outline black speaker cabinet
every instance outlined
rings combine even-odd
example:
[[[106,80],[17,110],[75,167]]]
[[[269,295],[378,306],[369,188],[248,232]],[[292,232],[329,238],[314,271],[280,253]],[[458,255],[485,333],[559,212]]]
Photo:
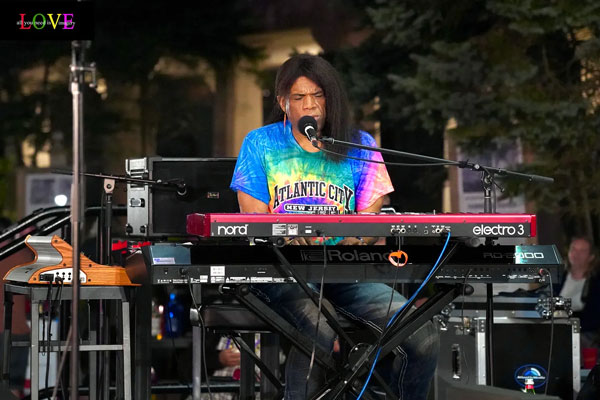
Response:
[[[547,383],[549,395],[557,396],[564,400],[572,400],[580,388],[579,320],[575,318],[571,319],[555,319],[554,325],[551,369],[548,377],[548,364],[550,348],[551,322],[540,318],[521,318],[503,317],[501,312],[495,312],[493,328],[493,386],[519,391],[524,387],[526,378],[533,378],[536,393],[544,393]],[[473,318],[465,316],[466,318],[452,317],[442,329],[440,337],[440,350],[437,372],[438,384],[441,378],[447,381],[469,386],[486,385],[488,381],[486,374],[486,362],[485,339],[486,329],[485,318],[481,316]]]
[[[521,391],[488,386],[475,385],[473,384],[469,385],[452,381],[442,378],[443,382],[441,386],[443,389],[439,391],[438,400],[532,400],[532,393],[522,393]],[[560,398],[555,396],[545,395],[536,393],[534,396],[535,400],[560,400]]]
[[[126,160],[126,172],[130,177],[179,183],[181,187],[168,188],[143,184],[127,184],[127,222],[126,231],[128,235],[149,238],[156,238],[178,236],[186,236],[186,215],[193,213],[212,213],[239,212],[236,194],[229,187],[236,162],[236,158],[176,158],[146,157],[146,158]]]

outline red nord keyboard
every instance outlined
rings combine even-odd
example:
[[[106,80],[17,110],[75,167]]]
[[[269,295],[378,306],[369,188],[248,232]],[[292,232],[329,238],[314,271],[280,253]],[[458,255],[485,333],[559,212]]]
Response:
[[[504,237],[523,238],[536,236],[536,216],[528,214],[359,214],[337,215],[286,214],[204,214],[197,213],[187,215],[187,233],[203,237],[255,237],[334,236],[375,236],[380,237],[389,236],[434,237],[449,233],[454,237]]]

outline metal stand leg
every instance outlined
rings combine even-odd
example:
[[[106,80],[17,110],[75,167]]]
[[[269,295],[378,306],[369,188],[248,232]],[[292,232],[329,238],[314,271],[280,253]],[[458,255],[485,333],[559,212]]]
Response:
[[[304,279],[296,273],[293,267],[277,247],[272,247],[281,264],[278,267],[283,276],[293,276],[297,283],[317,307],[318,305],[318,301],[317,296],[308,285]],[[353,341],[343,329],[334,315],[332,315],[325,307],[321,309],[321,313],[325,318],[330,327],[339,335],[339,339],[345,341],[348,345],[352,347],[355,345]],[[395,395],[387,383],[377,371],[373,371],[372,375],[374,379],[379,385],[386,395],[391,397]]]
[[[109,400],[110,396],[110,386],[111,366],[110,359],[111,355],[109,351],[104,351],[100,353],[100,358],[102,365],[102,382],[99,383],[102,385],[102,400]],[[101,303],[102,310],[101,315],[102,325],[101,327],[103,344],[110,342],[110,328],[107,316],[112,314],[111,311],[111,301],[106,300],[102,300]]]
[[[30,373],[31,395],[31,400],[39,400],[39,309],[40,303],[37,301],[32,301],[31,308],[31,332],[30,355]],[[77,368],[77,366],[72,366],[72,368]]]
[[[61,317],[62,315],[61,322],[62,328],[61,337],[67,338],[69,331],[70,327],[70,323],[69,318],[71,309],[69,301],[61,301]],[[70,372],[69,368],[69,364],[70,363],[66,362],[63,368],[62,375],[56,378],[60,379],[61,388],[64,392],[65,385],[69,382]],[[68,351],[69,343],[65,341],[65,346],[63,351]],[[68,391],[68,387],[66,390]]]
[[[240,392],[240,400],[249,400],[255,398],[255,382],[254,361],[251,355],[245,351],[241,351],[241,363]],[[248,345],[250,350],[254,351],[255,345],[255,333],[246,333],[241,335],[243,341]]]
[[[2,369],[2,381],[8,384],[10,376],[10,362],[12,342],[11,334],[12,328],[12,319],[13,295],[5,290],[4,291],[4,333],[2,346],[3,350]]]
[[[487,290],[487,301],[486,324],[486,360],[487,385],[494,386],[493,367],[493,323],[494,319],[493,312],[493,284],[491,283],[486,284]]]
[[[284,389],[278,378],[278,372],[265,364],[262,359],[255,354],[254,342],[251,348],[246,341],[234,336],[230,337],[235,343],[237,347],[243,351],[242,355],[244,354],[248,356],[253,360],[255,365],[258,366],[261,372],[261,386],[264,381],[268,380],[270,384],[274,386],[274,394],[272,394],[271,398],[276,399],[280,399]],[[242,364],[242,370],[248,363],[246,362]],[[274,368],[278,368],[278,357],[277,361]],[[248,372],[255,371],[249,368],[248,367]],[[263,349],[261,346],[261,356],[263,353]],[[278,355],[278,345],[276,350]],[[276,337],[278,335],[271,334]],[[270,353],[268,349],[266,353]],[[264,398],[261,394],[261,398]]]
[[[90,400],[97,400],[98,396],[97,378],[97,363],[98,361],[97,352],[90,352],[89,357],[89,386],[90,390],[89,392]],[[89,309],[90,330],[89,335],[90,344],[99,345],[98,338],[98,306],[97,302],[90,302]]]
[[[377,352],[382,359],[384,357],[428,320],[430,319],[460,294],[460,285],[445,285],[443,290],[439,291],[415,312],[411,315],[407,315],[412,305],[411,301],[406,303],[404,309],[400,312],[395,320],[386,330],[382,335],[380,347],[371,345],[366,353],[352,366],[352,370],[345,374],[343,378],[338,384],[331,388],[326,389],[327,393],[321,393],[326,394],[328,399],[337,399],[343,397],[343,392],[350,389],[356,378],[366,371],[366,364],[371,363],[375,358]],[[449,248],[444,257],[439,262],[436,270],[432,271],[432,276],[445,264],[457,249],[457,242]]]
[[[381,359],[395,349],[399,344],[440,311],[462,292],[459,285],[445,285],[442,290],[438,292],[419,308],[418,312],[414,312],[401,321],[397,321],[392,324],[388,334],[384,335],[381,341],[380,350],[380,357]],[[375,357],[378,347],[372,345],[368,349],[352,367],[352,369],[346,372],[342,379],[326,393],[328,399],[337,399],[342,398],[344,391],[351,390],[353,382],[363,373],[367,371],[366,367]]]
[[[202,328],[198,326],[193,326],[192,331],[192,347],[193,345],[192,354],[193,363],[192,370],[192,400],[200,400],[201,394],[201,382],[202,360],[201,354],[202,348],[202,336],[205,332],[202,332]]]
[[[295,346],[306,355],[310,356],[312,352],[312,343],[311,339],[301,333],[282,317],[260,300],[254,295],[244,288],[245,285],[241,285],[235,289],[240,293],[236,296],[241,303],[270,325],[276,331],[283,335]],[[332,371],[335,371],[336,365],[332,356],[318,347],[314,350],[316,355],[315,359],[320,365]]]
[[[276,378],[280,378],[279,369],[279,335],[272,333],[262,333],[260,336],[260,358],[268,368],[272,371]],[[261,375],[260,386],[261,400],[275,399],[278,394],[277,388],[262,374]]]
[[[124,373],[123,372],[124,383],[124,400],[132,400],[131,385],[131,351],[130,328],[130,314],[129,316],[130,306],[128,301],[122,301],[122,307],[123,339],[122,341],[123,345],[123,367]]]
[[[115,375],[116,397],[118,399],[123,399],[124,397],[125,374],[124,365],[124,359],[123,357],[125,353],[124,332],[124,322],[125,314],[123,308],[123,302],[122,300],[119,308],[119,304],[116,304],[116,311],[119,316],[119,320],[121,321],[121,325],[117,324],[118,338],[120,342],[122,347],[122,352],[115,352]]]
[[[151,398],[151,381],[150,377],[151,363],[151,349],[150,345],[151,341],[151,292],[152,286],[147,280],[142,286],[137,288],[135,306],[135,322],[134,326],[135,332],[134,350],[135,358],[135,388],[134,392],[137,400],[146,400]]]
[[[131,337],[130,304],[128,296],[133,294],[126,288],[109,287],[105,298],[114,303],[116,312],[116,318],[122,320],[116,324],[118,332],[117,340],[99,340],[98,320],[90,318],[89,329],[89,343],[81,346],[82,350],[90,353],[90,399],[98,398],[98,383],[97,358],[97,353],[101,352],[108,353],[116,350],[118,356],[117,389],[116,398],[127,400],[132,400]],[[5,291],[10,290],[5,296],[5,321],[7,333],[2,344],[10,350],[12,344],[10,334],[11,328],[12,304],[13,294],[27,295],[30,299],[32,304],[31,312],[30,367],[31,399],[36,400],[40,398],[40,313],[40,306],[46,297],[47,289],[43,287],[5,284]],[[64,334],[64,329],[51,340],[52,346],[41,343],[43,351],[56,352],[60,348],[61,353],[70,351],[70,341],[62,345],[61,340]],[[84,289],[82,291],[85,300],[97,300],[100,296],[104,297],[104,291],[94,288]],[[66,320],[67,310],[71,308],[66,305],[68,297],[61,297],[64,318],[61,318],[61,323]],[[61,377],[64,382],[64,369],[63,374],[56,377],[56,387],[62,384]],[[103,396],[110,397],[110,387],[104,387]],[[96,308],[94,304],[89,308],[90,314],[94,314]],[[69,368],[79,368],[79,365],[70,365]],[[3,360],[3,365],[8,365],[9,360]],[[8,378],[8,371],[5,367],[4,373]],[[118,308],[116,301],[122,302]],[[71,387],[71,391],[80,389]],[[115,312],[109,314],[115,316]]]

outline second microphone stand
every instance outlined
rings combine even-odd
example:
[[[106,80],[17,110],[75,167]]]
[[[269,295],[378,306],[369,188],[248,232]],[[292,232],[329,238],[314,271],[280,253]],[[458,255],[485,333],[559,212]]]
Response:
[[[115,186],[117,182],[140,184],[172,190],[176,191],[180,195],[185,195],[187,192],[187,185],[183,179],[178,179],[167,181],[138,178],[116,175],[80,172],[81,176],[103,179],[103,190],[102,205],[100,215],[98,232],[99,230],[97,252],[98,250],[98,263],[106,265],[111,263],[112,227],[112,209],[113,203],[112,199]],[[75,172],[68,170],[52,170],[53,173],[68,175],[73,175]]]
[[[381,148],[350,142],[340,140],[329,137],[309,137],[309,139],[314,146],[320,149],[318,142],[372,151],[423,161],[423,166],[430,164],[445,165],[468,169],[482,173],[482,184],[484,204],[484,213],[496,213],[496,194],[495,189],[498,185],[495,180],[495,176],[508,176],[520,179],[524,179],[530,182],[547,183],[553,183],[554,179],[549,177],[531,174],[526,174],[495,167],[485,166],[472,162],[451,160],[395,150],[391,149]],[[487,298],[486,309],[486,367],[487,383],[492,387],[494,383],[493,372],[493,310],[493,284],[489,282],[486,286],[486,294]],[[486,241],[491,242],[490,237]]]

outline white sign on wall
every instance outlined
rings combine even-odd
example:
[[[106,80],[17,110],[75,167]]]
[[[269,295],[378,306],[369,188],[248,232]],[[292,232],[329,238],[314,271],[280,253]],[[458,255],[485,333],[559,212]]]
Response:
[[[63,175],[48,173],[33,173],[25,175],[25,215],[28,215],[37,209],[67,205],[70,205],[70,194],[72,179],[71,175]]]

